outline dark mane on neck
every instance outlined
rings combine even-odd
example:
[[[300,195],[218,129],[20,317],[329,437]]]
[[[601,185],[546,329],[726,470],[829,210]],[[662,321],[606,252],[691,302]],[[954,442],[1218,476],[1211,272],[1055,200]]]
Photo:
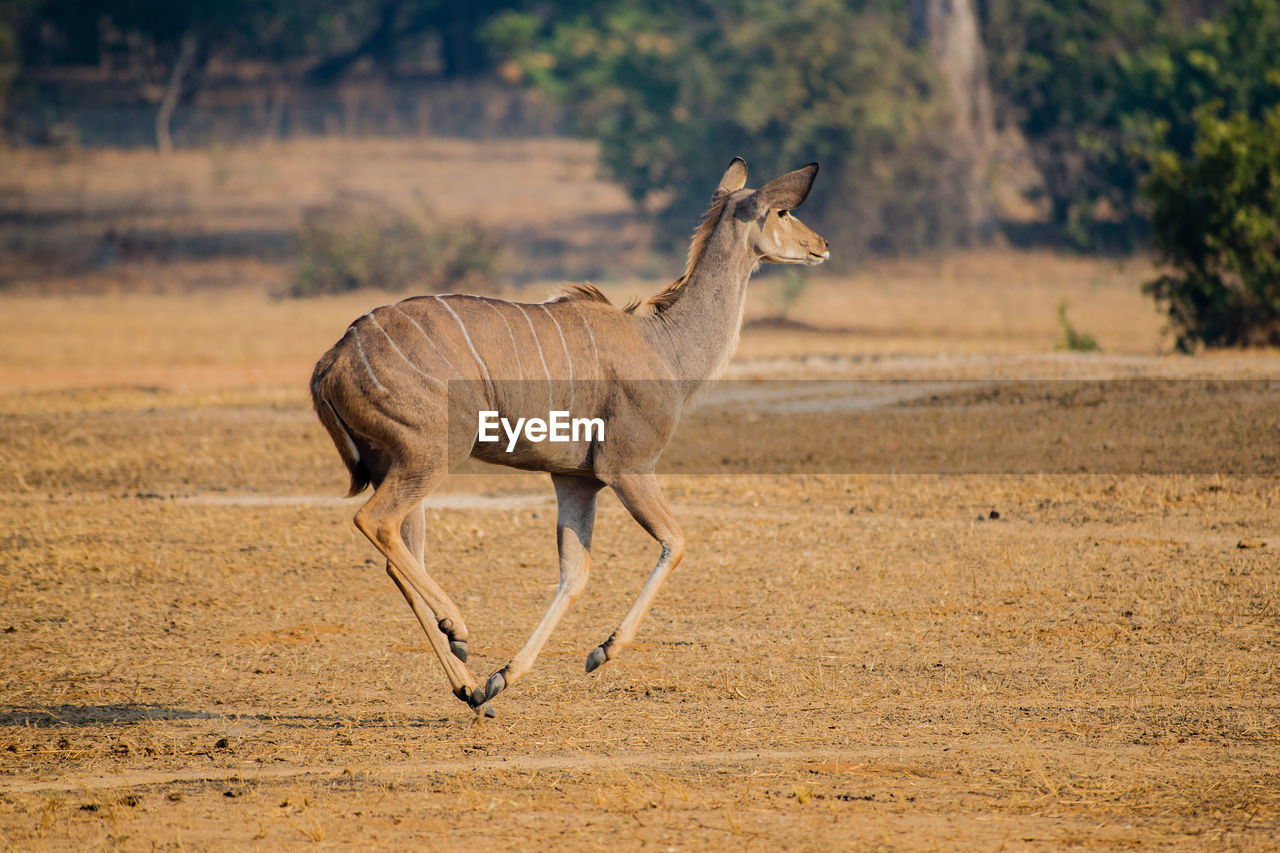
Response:
[[[705,251],[709,239],[720,219],[731,193],[720,191],[714,195],[711,206],[707,210],[692,236],[685,269],[682,275],[642,304],[653,314],[661,313],[675,303],[682,288]],[[633,311],[637,306],[629,306],[628,310]]]
[[[549,304],[573,301],[579,301],[598,302],[613,307],[612,301],[594,285],[588,282],[566,285],[545,301]],[[640,304],[639,300],[632,300],[622,310],[627,313],[632,313]]]

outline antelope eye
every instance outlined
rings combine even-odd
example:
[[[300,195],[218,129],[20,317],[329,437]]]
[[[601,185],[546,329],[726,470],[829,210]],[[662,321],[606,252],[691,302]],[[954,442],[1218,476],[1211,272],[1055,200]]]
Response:
[[[780,218],[789,216],[791,211],[787,210],[779,210],[778,215]]]

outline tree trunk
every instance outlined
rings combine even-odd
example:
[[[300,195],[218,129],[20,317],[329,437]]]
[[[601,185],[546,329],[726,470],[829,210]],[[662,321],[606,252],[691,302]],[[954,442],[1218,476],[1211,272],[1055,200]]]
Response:
[[[969,244],[985,242],[995,235],[996,225],[990,183],[990,167],[995,137],[992,103],[985,53],[979,31],[975,0],[909,0],[913,37],[927,42],[931,56],[944,84],[951,106],[949,155],[958,181],[965,222],[962,240]]]
[[[172,142],[170,134],[170,123],[173,112],[182,96],[184,78],[195,62],[197,44],[194,37],[188,35],[183,37],[180,49],[172,70],[170,80],[156,116],[156,132],[157,146],[160,152],[167,153],[172,151]]]
[[[285,107],[290,91],[289,87],[281,74],[271,83],[263,139],[263,143],[269,143],[283,136],[283,119]]]
[[[397,26],[404,0],[385,0],[379,5],[378,22],[371,33],[356,46],[340,54],[323,59],[306,74],[311,83],[330,85],[337,82],[364,56],[372,56],[375,63],[387,76],[393,75],[398,40],[415,31],[415,26],[411,25],[403,30]]]

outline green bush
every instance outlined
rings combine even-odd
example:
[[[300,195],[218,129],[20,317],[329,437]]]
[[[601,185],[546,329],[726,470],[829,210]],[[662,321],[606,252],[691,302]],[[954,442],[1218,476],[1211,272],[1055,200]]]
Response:
[[[1191,156],[1185,157],[1168,150],[1157,157],[1144,191],[1153,203],[1152,226],[1156,248],[1171,271],[1145,284],[1143,289],[1165,308],[1177,335],[1177,348],[1190,352],[1198,342],[1211,346],[1280,345],[1280,105],[1268,111],[1260,121],[1240,112],[1225,120],[1203,116]]]
[[[1056,313],[1057,321],[1063,333],[1063,338],[1054,349],[1075,352],[1093,352],[1101,349],[1094,336],[1078,331],[1067,317],[1068,301],[1064,299],[1059,303]]]
[[[1139,191],[1155,152],[1165,148],[1185,157],[1190,155],[1199,117],[1210,110],[1221,118],[1241,111],[1255,118],[1280,101],[1280,0],[1234,0],[1219,4],[1201,4],[1205,17],[1188,22],[1192,14],[1181,0],[1026,0],[1018,3],[987,3],[984,35],[989,49],[993,91],[1002,121],[1016,124],[1027,140],[1049,204],[1051,221],[1059,237],[1081,249],[1133,247],[1145,235],[1147,222]]]
[[[413,286],[427,291],[489,289],[501,262],[502,250],[496,238],[474,223],[441,222],[424,208],[416,216],[368,199],[344,198],[327,205],[312,207],[304,212],[300,233],[300,262],[291,290],[291,296],[308,296],[370,288],[398,291]]]
[[[813,160],[822,161],[823,174],[803,213],[840,249],[842,261],[864,250],[904,251],[953,243],[969,226],[948,168],[945,110],[931,61],[909,40],[907,15],[901,6],[816,0],[781,3],[764,0],[696,0],[679,4],[653,4],[637,0],[619,0],[554,20],[533,13],[511,12],[496,17],[486,28],[490,43],[505,57],[508,79],[520,79],[562,100],[581,133],[599,140],[603,168],[639,202],[653,198],[666,208],[657,221],[660,239],[673,245],[684,242],[690,223],[706,205],[709,191],[733,155],[746,157],[755,180],[765,179]]]

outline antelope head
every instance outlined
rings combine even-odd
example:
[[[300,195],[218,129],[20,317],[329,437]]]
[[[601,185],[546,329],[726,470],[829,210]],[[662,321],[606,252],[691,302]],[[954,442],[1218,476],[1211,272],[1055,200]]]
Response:
[[[734,158],[721,180],[717,191],[728,195],[726,214],[732,216],[739,228],[745,225],[746,237],[759,260],[771,263],[817,265],[828,259],[830,254],[826,240],[793,215],[793,209],[801,205],[808,194],[820,166],[815,162],[778,177],[756,190],[743,189],[747,176],[746,163],[740,158]]]

